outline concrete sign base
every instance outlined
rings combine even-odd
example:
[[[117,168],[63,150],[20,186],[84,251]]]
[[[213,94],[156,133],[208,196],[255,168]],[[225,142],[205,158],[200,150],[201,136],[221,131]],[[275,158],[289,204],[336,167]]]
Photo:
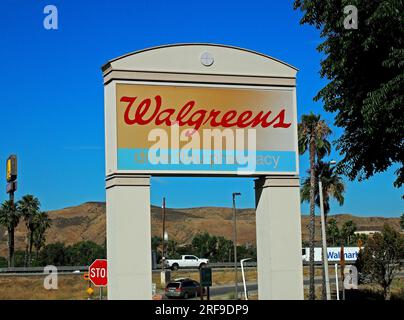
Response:
[[[151,239],[150,196],[150,176],[142,175],[125,175],[115,174],[106,178],[107,242],[108,274],[108,299],[112,300],[119,299],[131,299],[139,300],[152,298],[152,281],[151,248],[150,243]]]
[[[256,204],[257,262],[258,284],[258,298],[261,300],[300,300],[304,298],[303,289],[303,276],[301,252],[301,228],[300,205],[300,189],[298,177],[290,177],[268,176],[255,180]]]

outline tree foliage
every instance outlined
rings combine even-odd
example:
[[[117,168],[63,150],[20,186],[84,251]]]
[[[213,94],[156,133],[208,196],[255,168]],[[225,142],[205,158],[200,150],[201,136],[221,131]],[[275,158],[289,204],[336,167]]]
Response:
[[[229,262],[234,261],[234,250],[233,241],[227,239],[222,236],[215,236],[205,232],[203,233],[195,234],[190,244],[183,243],[179,243],[175,241],[169,241],[167,248],[167,254],[168,258],[173,259],[179,258],[182,255],[195,255],[201,258],[208,258],[212,262]],[[256,249],[253,245],[237,245],[237,260],[248,258],[256,259]],[[152,238],[152,243],[157,239]]]
[[[52,243],[45,246],[44,247],[41,251],[39,255],[39,261],[36,262],[37,265],[41,265],[44,266],[48,265],[63,266],[69,265],[69,260],[68,256],[67,249],[64,243],[58,242],[54,243]]]
[[[204,233],[198,234],[193,238],[192,243],[192,247],[194,251],[194,252],[197,256],[202,257],[208,258],[212,256],[216,253],[217,248],[216,247],[217,238],[214,236],[210,236],[209,233],[205,232]]]
[[[105,247],[97,244],[91,241],[82,241],[71,246],[67,247],[67,257],[69,265],[79,265],[83,266],[90,265],[94,260],[99,259],[106,259],[106,252]]]
[[[355,234],[355,231],[357,231],[357,227],[355,223],[351,220],[345,221],[339,229],[337,222],[333,217],[327,221],[327,244],[330,246],[339,246],[343,245],[346,246],[358,246],[358,239],[362,240],[362,245],[365,245],[367,242],[368,236],[363,234]]]
[[[328,245],[337,246],[335,245],[340,245],[340,232],[337,223],[335,219],[332,218],[327,221],[327,241]]]
[[[385,299],[390,299],[390,285],[400,267],[400,259],[404,253],[404,237],[399,232],[395,231],[391,226],[385,225],[382,233],[375,233],[373,236],[369,238],[367,245],[364,250],[364,265],[363,269],[365,273],[369,274],[372,280],[380,285],[383,289]]]
[[[31,256],[32,252],[34,232],[36,228],[36,220],[35,216],[40,213],[40,202],[38,198],[32,195],[27,195],[23,196],[21,200],[17,202],[17,207],[19,212],[21,216],[24,220],[28,231],[27,237],[26,260],[26,266],[30,266],[32,261]]]
[[[40,252],[38,261],[35,264],[39,266],[53,265],[58,266],[86,266],[91,264],[96,259],[106,259],[106,250],[105,245],[99,245],[91,241],[82,241],[70,246],[66,246],[64,243],[58,242],[46,245]]]
[[[7,200],[1,205],[0,210],[0,225],[4,226],[7,230],[8,236],[8,267],[14,267],[14,233],[20,219],[20,213],[17,209],[13,201]]]
[[[333,169],[328,162],[318,161],[315,165],[315,177],[316,175],[314,192],[315,194],[315,202],[318,207],[320,206],[320,200],[318,182],[321,176],[323,195],[324,211],[326,217],[330,210],[330,199],[332,198],[336,199],[339,205],[343,205],[344,199],[345,186],[341,177]],[[301,202],[310,201],[310,175],[304,179],[302,184],[301,193]],[[310,174],[310,170],[306,171]]]
[[[404,61],[404,34],[403,21],[404,4],[402,0],[296,0],[293,7],[304,12],[300,23],[312,25],[320,30],[323,41],[317,48],[325,57],[321,62],[320,75],[328,79],[328,84],[318,92],[314,100],[322,100],[327,111],[335,113],[335,125],[344,129],[342,136],[337,141],[337,149],[344,156],[338,167],[339,171],[345,174],[352,180],[356,178],[365,179],[378,172],[383,172],[394,163],[399,164],[395,186],[400,187],[404,181]],[[358,29],[344,29],[345,14],[342,9],[347,5],[355,5],[358,10]]]
[[[20,215],[16,208],[15,204],[11,201],[7,200],[2,203],[2,204],[0,208],[0,224],[2,225],[8,229],[12,228],[16,228],[18,224],[20,219]]]
[[[345,245],[352,245],[352,244],[356,245],[355,233],[357,231],[357,227],[355,223],[351,220],[349,220],[344,223],[341,229],[341,236],[342,244]]]
[[[51,221],[48,214],[45,212],[40,212],[34,216],[33,221],[34,227],[32,241],[37,253],[37,257],[41,248],[45,245],[46,239],[46,233],[47,229],[51,227]]]

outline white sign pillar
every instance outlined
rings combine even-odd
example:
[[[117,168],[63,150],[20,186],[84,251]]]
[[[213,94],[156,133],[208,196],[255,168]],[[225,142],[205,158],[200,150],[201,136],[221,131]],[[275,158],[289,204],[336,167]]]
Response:
[[[256,215],[258,286],[258,298],[261,300],[301,300],[304,298],[303,287],[303,270],[302,265],[300,199],[299,177],[266,176],[255,181],[256,203]]]
[[[150,216],[150,176],[144,175],[124,175],[116,174],[106,178],[107,228],[107,247],[108,269],[108,300],[123,299],[132,299],[139,300],[152,298],[152,274],[150,241],[151,237]]]

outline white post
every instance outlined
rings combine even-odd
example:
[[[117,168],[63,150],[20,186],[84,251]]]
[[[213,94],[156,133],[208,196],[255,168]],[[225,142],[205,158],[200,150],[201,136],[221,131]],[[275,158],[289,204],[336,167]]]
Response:
[[[107,222],[107,247],[108,269],[108,299],[111,300],[151,300],[152,296],[152,291],[151,284],[152,280],[150,238],[151,240],[150,215],[150,176],[138,175],[123,175],[115,174],[106,178]]]
[[[251,260],[251,258],[247,258],[245,259],[241,259],[241,267],[243,282],[245,298],[245,300],[248,300],[246,284],[245,278],[244,267],[244,262],[250,260]]]
[[[268,176],[255,180],[256,210],[257,254],[258,288],[258,296],[260,300],[304,300],[303,283],[303,273],[302,258],[300,196],[300,185],[298,177]]]
[[[336,284],[337,300],[341,300],[339,298],[339,290],[338,275],[338,264],[335,264],[335,272]]]
[[[319,190],[320,200],[321,222],[322,242],[323,262],[323,266],[325,275],[326,297],[327,300],[331,300],[331,296],[329,279],[328,260],[327,253],[328,253],[326,240],[325,221],[324,209],[323,196],[322,184],[321,177],[319,177]]]

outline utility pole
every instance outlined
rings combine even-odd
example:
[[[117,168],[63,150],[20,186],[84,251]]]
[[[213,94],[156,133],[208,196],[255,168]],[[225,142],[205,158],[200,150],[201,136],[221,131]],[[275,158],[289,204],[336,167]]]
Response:
[[[162,272],[164,271],[165,257],[165,220],[165,197],[163,197],[162,212],[162,265],[161,263]]]
[[[234,256],[234,261],[235,281],[235,299],[238,300],[238,284],[237,265],[237,237],[236,218],[236,208],[235,197],[241,195],[241,193],[234,193],[232,194],[233,204],[233,236]]]

